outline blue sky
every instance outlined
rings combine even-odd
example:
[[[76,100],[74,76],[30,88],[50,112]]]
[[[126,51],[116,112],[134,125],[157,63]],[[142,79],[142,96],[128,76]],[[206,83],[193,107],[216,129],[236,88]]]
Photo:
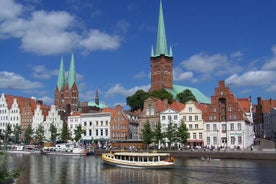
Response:
[[[53,104],[54,94],[61,57],[64,58],[65,70],[68,72],[71,54],[74,53],[77,76],[77,83],[80,94],[80,101],[94,101],[96,91],[98,87],[100,102],[110,107],[120,104],[125,105],[127,96],[134,94],[138,89],[148,90],[150,86],[150,54],[152,45],[155,49],[159,8],[159,0],[118,0],[114,1],[100,0],[0,0],[0,85],[1,93],[41,99],[47,104]],[[276,0],[259,1],[261,0],[192,0],[162,0],[168,47],[172,45],[174,60],[174,83],[197,88],[207,96],[212,96],[219,80],[224,80],[238,98],[252,96],[254,102],[259,95],[264,99],[276,98],[276,38]]]

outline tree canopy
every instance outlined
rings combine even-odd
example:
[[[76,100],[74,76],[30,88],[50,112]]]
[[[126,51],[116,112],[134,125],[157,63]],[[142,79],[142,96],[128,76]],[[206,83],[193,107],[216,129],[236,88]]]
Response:
[[[84,132],[84,130],[83,130],[81,125],[79,124],[74,131],[75,135],[75,138],[74,138],[77,143],[81,138],[81,137]]]
[[[33,134],[33,130],[31,126],[32,125],[28,125],[25,131],[24,138],[25,143],[29,144],[31,142]]]
[[[44,133],[44,128],[42,123],[41,122],[38,126],[38,127],[35,131],[35,139],[36,139],[40,142],[42,142],[44,139],[45,138]]]
[[[169,104],[172,104],[173,100],[173,96],[172,94],[168,92],[163,88],[163,89],[150,92],[149,95],[159,99],[162,100],[167,99]]]
[[[51,138],[50,136],[51,141],[55,142],[57,138],[57,129],[54,124],[55,123],[51,123],[50,128],[49,130],[51,135],[50,134]]]
[[[149,120],[147,120],[143,127],[141,134],[141,138],[143,139],[143,142],[149,146],[150,143],[151,145],[153,137],[153,135],[154,137],[153,132],[150,125]]]
[[[185,123],[183,119],[182,119],[180,123],[180,125],[177,130],[177,136],[178,142],[182,143],[183,144],[187,144],[187,140],[189,137],[188,128],[187,128]]]
[[[126,99],[127,104],[131,109],[131,111],[134,111],[140,109],[142,110],[143,108],[143,104],[145,99],[148,98],[149,94],[146,92],[142,90],[138,90],[134,95],[130,96],[129,95]]]
[[[63,121],[63,126],[61,132],[60,138],[62,141],[66,141],[70,139],[70,132],[69,131],[67,122]]]
[[[131,109],[131,111],[134,111],[139,109],[143,110],[143,106],[144,102],[147,98],[151,96],[157,98],[161,100],[167,99],[169,104],[171,104],[173,101],[173,95],[168,92],[163,88],[163,89],[150,92],[151,93],[148,93],[142,90],[137,90],[135,94],[126,98],[127,104]]]
[[[182,91],[184,92],[178,93],[176,97],[179,102],[184,104],[190,100],[198,102],[197,101],[197,100],[195,96],[193,94],[189,89],[185,89],[187,90]]]

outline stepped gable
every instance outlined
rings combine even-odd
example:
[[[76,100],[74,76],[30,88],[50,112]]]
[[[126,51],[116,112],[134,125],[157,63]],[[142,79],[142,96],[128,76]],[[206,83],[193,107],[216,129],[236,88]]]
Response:
[[[270,110],[274,107],[276,107],[276,100],[270,99],[266,100],[262,100],[262,109],[263,113],[267,113],[272,111]]]
[[[28,101],[33,111],[36,109],[36,104],[37,104],[35,100],[31,98],[16,96],[5,94],[6,101],[8,106],[8,109],[10,109],[13,103],[14,99],[16,99],[20,110],[22,110],[21,108],[26,106],[28,104],[26,104]]]

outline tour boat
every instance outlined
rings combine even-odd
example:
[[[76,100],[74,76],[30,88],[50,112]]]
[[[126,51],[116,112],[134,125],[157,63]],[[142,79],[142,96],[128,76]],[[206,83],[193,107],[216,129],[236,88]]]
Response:
[[[42,151],[42,154],[45,155],[55,155],[70,156],[86,156],[87,154],[87,150],[81,147],[76,147],[71,150],[73,151],[60,151],[52,150],[46,147],[44,147]]]
[[[5,152],[13,154],[15,153],[16,154],[40,154],[41,152],[41,150],[40,149],[33,146],[27,146],[29,145],[25,146],[21,145],[15,145],[17,146],[12,146],[11,149],[10,149]]]
[[[115,153],[109,152],[111,153],[102,153],[102,159],[104,164],[121,167],[136,168],[151,168],[158,169],[167,168],[171,168],[175,165],[174,160],[174,158],[168,153],[161,153],[153,152],[155,153],[139,152],[113,152]]]

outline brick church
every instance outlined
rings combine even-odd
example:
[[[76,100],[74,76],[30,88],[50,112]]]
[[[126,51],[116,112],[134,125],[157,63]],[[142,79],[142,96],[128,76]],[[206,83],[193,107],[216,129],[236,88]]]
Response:
[[[78,111],[79,101],[79,93],[76,82],[76,72],[75,65],[74,56],[72,53],[70,65],[67,78],[65,78],[65,72],[63,58],[61,60],[58,77],[58,79],[55,91],[55,98],[54,103],[56,107],[60,110],[62,110],[68,112],[74,111]]]

